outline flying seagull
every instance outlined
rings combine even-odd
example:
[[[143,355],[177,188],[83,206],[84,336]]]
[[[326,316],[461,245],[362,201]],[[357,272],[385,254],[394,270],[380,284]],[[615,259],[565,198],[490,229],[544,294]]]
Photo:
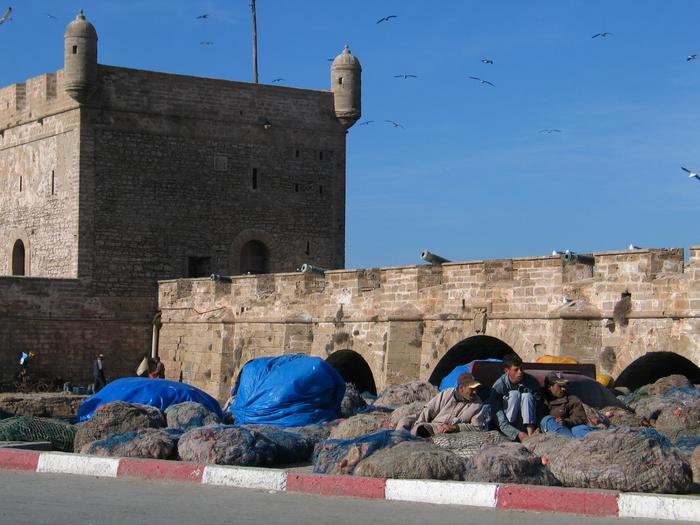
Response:
[[[495,62],[491,59],[489,58],[485,58],[480,61],[484,64],[489,64],[493,65],[494,63]]]
[[[559,129],[543,129],[539,131],[541,132],[539,133],[545,133],[549,134],[554,133],[559,133],[562,131]]]
[[[690,54],[692,55],[687,55],[689,56],[685,59],[688,61],[692,61],[697,59],[698,57],[698,55],[696,54]]]
[[[363,126],[368,125],[374,122],[373,120],[367,120],[369,121],[365,121],[358,124],[359,126]]]
[[[375,23],[378,24],[379,24],[383,22],[389,21],[392,19],[397,18],[397,15],[390,15],[380,19]]]
[[[403,128],[404,126],[399,123],[392,120],[386,120],[384,121],[393,125],[393,127],[398,128]]]
[[[699,174],[695,172],[691,171],[684,167],[681,167],[681,169],[687,173],[688,173],[689,178],[695,178],[699,180],[700,180],[700,174]]]
[[[57,20],[57,17],[49,13],[45,13],[48,18],[50,19]]]
[[[10,21],[12,18],[12,7],[8,7],[6,11],[2,17],[0,17],[0,25]]]
[[[280,82],[286,80],[283,78],[276,78],[271,81],[271,83],[275,83]]]
[[[201,20],[205,20],[209,18],[209,14],[202,14],[198,16],[196,16],[196,19]]]
[[[471,76],[468,78],[479,81],[482,85],[486,84],[491,86],[494,87],[495,87],[495,85],[489,81],[482,79],[478,77]]]
[[[210,41],[201,41],[199,44],[203,46],[210,46],[214,44],[214,42]]]
[[[602,33],[598,33],[592,36],[592,38],[601,37],[605,38],[612,35],[612,33],[608,32],[600,32]]]
[[[412,78],[417,78],[417,75],[409,74],[397,74],[399,75],[394,75],[394,78],[401,78],[405,79]]]

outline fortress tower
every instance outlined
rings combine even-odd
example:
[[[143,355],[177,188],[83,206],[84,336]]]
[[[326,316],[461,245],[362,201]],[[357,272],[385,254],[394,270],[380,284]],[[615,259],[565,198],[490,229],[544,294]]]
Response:
[[[331,89],[334,94],[335,113],[342,125],[347,129],[353,125],[361,116],[361,76],[362,68],[360,62],[350,51],[346,43],[343,52],[334,59],[331,69]]]
[[[81,103],[85,102],[96,88],[98,67],[97,62],[97,33],[93,25],[87,21],[82,9],[75,19],[69,23],[64,33],[64,89],[72,98]]]

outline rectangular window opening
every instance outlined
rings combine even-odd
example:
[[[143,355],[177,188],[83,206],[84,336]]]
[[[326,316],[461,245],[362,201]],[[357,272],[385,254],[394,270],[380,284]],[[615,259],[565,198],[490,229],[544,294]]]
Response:
[[[19,181],[19,191],[22,192],[23,190],[23,178],[24,177],[20,176]]]
[[[338,80],[338,84],[341,85],[343,84],[343,77],[339,77]]]
[[[211,257],[190,256],[188,259],[187,278],[209,277],[212,273],[211,268]]]
[[[321,184],[319,187],[319,194],[323,194],[323,187]]]
[[[299,185],[300,184],[296,183],[295,182],[294,189],[295,192],[299,192]]]
[[[323,151],[320,151],[319,154],[319,160],[323,160],[324,156]]]
[[[257,168],[253,168],[252,173],[252,189],[257,189],[258,185],[258,173]]]
[[[72,54],[77,54],[78,47],[79,46],[76,45],[72,46]]]
[[[56,171],[52,170],[51,175],[51,195],[55,195],[55,172]]]
[[[300,156],[300,151],[301,150],[297,149],[295,151],[295,158],[299,158]]]
[[[308,240],[306,243],[306,248],[305,253],[306,255],[310,255],[310,243]]]

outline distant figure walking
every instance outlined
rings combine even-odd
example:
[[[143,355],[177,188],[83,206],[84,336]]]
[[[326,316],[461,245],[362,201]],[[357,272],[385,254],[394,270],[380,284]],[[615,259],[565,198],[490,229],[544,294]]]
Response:
[[[104,358],[103,354],[99,354],[93,364],[93,370],[94,392],[96,393],[106,385],[106,381],[104,372],[103,359]]]
[[[164,365],[158,355],[154,360],[155,367],[153,371],[149,375],[150,378],[158,378],[165,379],[165,369]]]

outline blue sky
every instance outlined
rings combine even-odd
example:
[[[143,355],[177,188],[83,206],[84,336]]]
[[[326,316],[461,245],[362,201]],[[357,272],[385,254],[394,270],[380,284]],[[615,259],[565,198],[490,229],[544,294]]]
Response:
[[[700,171],[700,60],[688,62],[686,56],[700,52],[699,0],[445,0],[441,2],[384,0],[257,0],[261,82],[283,77],[288,86],[318,89],[329,88],[329,61],[347,42],[363,65],[363,120],[375,120],[371,125],[352,127],[348,136],[346,266],[359,267],[414,264],[424,248],[456,261],[550,254],[554,249],[584,252],[623,249],[632,244],[648,247],[686,247],[700,243],[694,227],[699,214],[700,181],[686,178],[680,165]],[[252,79],[249,0],[176,1],[64,0],[10,0],[15,18],[0,27],[1,86],[62,67],[62,36],[66,24],[82,6],[99,33],[99,63],[244,81]],[[468,76],[486,78],[496,86],[481,85]],[[380,25],[375,22],[387,14],[398,17]],[[401,73],[417,74],[417,79],[394,79]],[[606,38],[590,38],[603,30],[613,34]],[[384,123],[384,119],[399,121],[403,129]],[[540,133],[555,127],[562,133]],[[488,56],[494,65],[480,63]],[[207,12],[208,20],[194,19]]]

